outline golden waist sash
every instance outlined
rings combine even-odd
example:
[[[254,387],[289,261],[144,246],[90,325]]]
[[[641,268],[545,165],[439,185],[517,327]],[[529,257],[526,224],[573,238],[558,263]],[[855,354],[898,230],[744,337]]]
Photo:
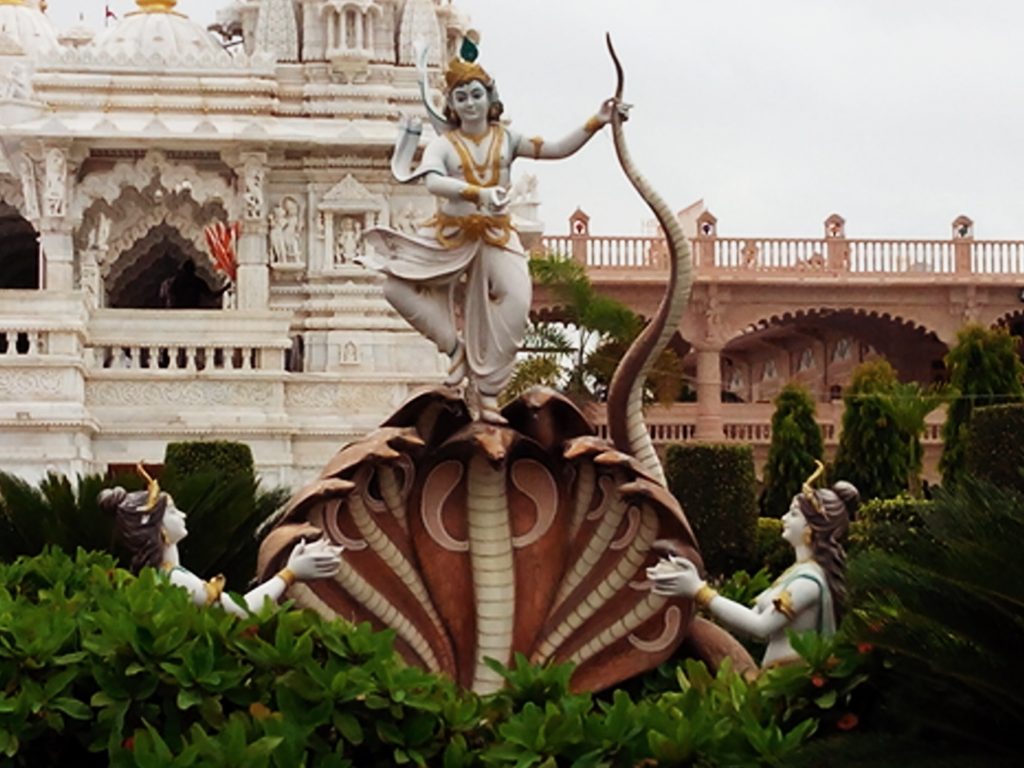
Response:
[[[481,241],[496,247],[504,247],[508,242],[513,231],[510,216],[506,214],[493,216],[481,214],[472,214],[464,216],[452,216],[439,211],[426,225],[435,227],[435,237],[441,246],[447,248],[455,248],[472,241]],[[446,232],[453,232],[449,236]]]

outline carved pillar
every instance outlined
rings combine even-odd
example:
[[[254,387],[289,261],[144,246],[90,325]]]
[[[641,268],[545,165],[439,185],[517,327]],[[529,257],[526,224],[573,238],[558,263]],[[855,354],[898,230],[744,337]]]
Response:
[[[720,442],[723,438],[723,422],[721,400],[722,379],[721,372],[721,345],[713,343],[696,347],[697,365],[696,387],[697,399],[697,408],[695,437],[697,441]]]
[[[39,199],[40,219],[39,224],[42,279],[41,286],[47,290],[69,291],[74,289],[74,251],[71,223],[68,219],[69,197],[69,160],[66,148],[58,146],[43,147],[42,158],[42,191]]]
[[[239,183],[241,198],[241,231],[238,246],[237,305],[239,309],[267,309],[269,302],[269,278],[267,254],[266,190],[267,162],[266,154],[261,152],[245,152],[240,155]]]

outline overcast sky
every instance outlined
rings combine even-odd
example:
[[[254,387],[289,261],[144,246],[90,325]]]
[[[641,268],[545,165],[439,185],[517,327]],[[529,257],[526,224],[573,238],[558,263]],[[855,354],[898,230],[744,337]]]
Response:
[[[584,122],[613,90],[614,78],[602,37],[610,30],[627,73],[626,100],[635,105],[626,133],[637,165],[675,209],[701,198],[718,218],[721,235],[819,236],[830,212],[845,216],[849,237],[948,238],[952,219],[964,212],[976,220],[976,237],[1024,239],[1024,87],[1024,3],[1016,0],[558,0],[456,0],[482,34],[480,63],[495,77],[515,129],[554,138]],[[548,234],[565,233],[568,216],[578,205],[590,214],[593,233],[638,234],[648,216],[619,171],[607,131],[571,159],[546,163],[518,162],[515,171],[537,173]],[[104,0],[49,0],[50,15],[59,29],[73,24],[84,9],[86,23],[102,26]],[[180,0],[178,10],[205,24],[226,0]],[[134,9],[133,0],[109,0],[118,13]]]

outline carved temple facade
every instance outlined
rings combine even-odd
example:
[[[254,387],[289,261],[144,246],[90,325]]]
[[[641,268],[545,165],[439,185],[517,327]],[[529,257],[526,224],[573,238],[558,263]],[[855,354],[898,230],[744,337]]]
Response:
[[[7,0],[0,10],[0,468],[36,478],[49,468],[73,474],[139,460],[160,461],[166,441],[233,438],[251,444],[259,470],[269,482],[296,483],[318,469],[340,443],[360,437],[418,387],[438,380],[446,367],[435,351],[389,309],[377,278],[358,265],[362,231],[379,223],[407,230],[433,213],[434,201],[419,184],[401,188],[390,176],[389,159],[400,115],[422,112],[412,41],[424,39],[432,51],[433,74],[461,38],[465,22],[447,2],[424,0],[231,0],[219,19],[223,40],[175,10],[175,0],[137,0],[138,9],[97,32],[80,27],[58,34],[36,0]],[[210,290],[222,286],[204,239],[207,226],[238,223],[236,280],[219,308],[163,309],[161,287],[190,259]]]

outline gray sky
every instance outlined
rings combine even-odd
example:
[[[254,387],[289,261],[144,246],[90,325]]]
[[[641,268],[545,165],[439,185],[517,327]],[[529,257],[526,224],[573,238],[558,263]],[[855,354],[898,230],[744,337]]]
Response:
[[[975,219],[978,238],[1024,238],[1024,153],[1018,148],[1024,124],[1024,4],[1016,0],[580,0],[455,0],[482,34],[480,63],[495,77],[515,129],[553,138],[583,123],[615,86],[603,38],[610,29],[627,73],[626,100],[635,105],[626,133],[637,165],[676,210],[701,197],[718,218],[721,235],[819,236],[830,212],[845,216],[849,237],[948,238],[952,219],[963,212]],[[649,217],[618,169],[608,132],[601,133],[573,159],[545,163],[519,162],[515,171],[537,173],[547,233],[565,233],[568,215],[579,205],[590,214],[593,233],[634,234]],[[51,17],[60,29],[73,23],[84,9],[87,23],[102,26],[104,0],[49,0]],[[205,24],[226,0],[180,0],[178,10]],[[135,8],[134,0],[108,0],[118,14]]]

